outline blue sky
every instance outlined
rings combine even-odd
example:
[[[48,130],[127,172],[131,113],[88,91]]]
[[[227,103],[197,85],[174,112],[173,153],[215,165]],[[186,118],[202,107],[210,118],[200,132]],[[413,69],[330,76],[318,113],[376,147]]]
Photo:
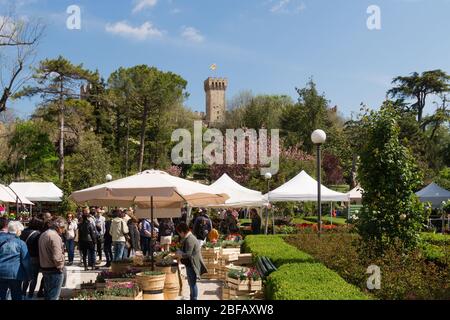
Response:
[[[189,82],[188,90],[190,97],[186,104],[194,110],[204,110],[203,80],[212,75],[228,77],[229,83],[228,98],[243,90],[250,90],[255,94],[287,94],[295,98],[295,87],[303,86],[311,76],[333,105],[338,105],[345,117],[358,110],[361,101],[374,108],[380,105],[393,77],[413,72],[441,68],[450,73],[450,18],[450,0],[222,0],[124,0],[118,1],[94,0],[15,0],[17,12],[21,15],[43,18],[48,25],[46,35],[39,48],[38,59],[62,55],[76,63],[82,63],[90,69],[98,69],[105,78],[118,67],[146,64],[180,74]],[[81,30],[66,29],[67,9],[71,4],[81,7]],[[367,30],[366,21],[369,16],[366,11],[369,5],[378,5],[381,10],[381,30]],[[23,100],[12,105],[20,116],[28,116],[35,106],[33,101]],[[0,0],[0,8],[5,8],[10,0]],[[217,63],[218,69],[213,73],[208,67]]]

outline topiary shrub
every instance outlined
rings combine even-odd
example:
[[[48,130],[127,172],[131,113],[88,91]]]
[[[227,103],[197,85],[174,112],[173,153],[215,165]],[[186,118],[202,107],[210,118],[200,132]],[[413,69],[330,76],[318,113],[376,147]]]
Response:
[[[372,112],[363,118],[362,124],[365,134],[365,142],[360,151],[360,158],[361,162],[358,171],[358,176],[363,192],[362,208],[356,226],[364,242],[371,244],[367,247],[374,250],[376,255],[382,254],[385,248],[394,244],[401,244],[396,250],[407,251],[416,247],[419,241],[419,234],[423,226],[423,206],[415,194],[415,190],[421,185],[421,174],[414,158],[409,149],[402,145],[399,139],[400,128],[397,122],[399,116],[390,103],[386,103],[379,112]]]

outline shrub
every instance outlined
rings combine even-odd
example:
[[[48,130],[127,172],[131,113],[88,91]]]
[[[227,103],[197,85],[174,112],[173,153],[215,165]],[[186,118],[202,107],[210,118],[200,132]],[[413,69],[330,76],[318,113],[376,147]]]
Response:
[[[446,245],[450,245],[450,235],[440,234],[423,232],[422,234],[421,232],[421,239],[426,242],[432,244],[442,246]]]
[[[422,245],[422,251],[426,259],[429,261],[435,262],[445,266],[448,266],[449,262],[450,250],[450,246],[440,246],[428,243],[426,243]]]
[[[281,236],[251,235],[252,236],[247,236],[244,242],[244,251],[253,253],[253,258],[255,262],[258,257],[266,256],[278,267],[284,264],[290,263],[311,262],[314,260],[310,255],[300,251],[293,246],[286,243]]]
[[[365,299],[369,298],[355,287],[347,283],[337,274],[316,261],[308,254],[295,248],[284,241],[283,236],[249,236],[245,239],[244,248],[247,252],[252,252],[254,259],[264,256],[269,258],[280,269],[270,275],[266,284],[266,297],[269,299],[285,300],[319,299],[323,300],[332,299]],[[317,239],[317,234],[313,236]]]
[[[415,194],[415,192],[422,182],[422,176],[415,159],[410,150],[400,142],[400,127],[398,123],[400,116],[391,103],[385,103],[379,112],[374,111],[363,117],[362,127],[365,132],[365,143],[360,150],[360,158],[361,162],[358,169],[358,178],[364,191],[362,201],[363,206],[357,224],[358,232],[368,245],[367,250],[371,249],[373,252],[366,253],[382,254],[384,250],[391,246],[395,245],[398,252],[402,251],[406,252],[416,247],[419,241],[419,236],[424,219],[423,206]]]
[[[280,267],[279,270],[271,274],[268,279],[266,285],[266,289],[267,297],[272,300],[366,300],[370,297],[363,293],[356,287],[347,283],[335,272],[318,263],[299,263],[297,264],[287,264]]]
[[[435,264],[431,258],[439,259],[441,251],[424,253],[418,248],[406,254],[401,253],[394,247],[385,250],[383,255],[376,257],[369,257],[360,245],[360,237],[355,234],[325,234],[319,239],[315,234],[298,234],[298,235],[286,237],[286,241],[309,254],[327,267],[335,271],[348,282],[365,291],[367,278],[366,270],[369,265],[377,265],[381,271],[381,289],[371,292],[380,299],[450,299],[450,268],[439,261]],[[448,263],[448,253],[445,259]],[[433,246],[430,250],[437,249]]]

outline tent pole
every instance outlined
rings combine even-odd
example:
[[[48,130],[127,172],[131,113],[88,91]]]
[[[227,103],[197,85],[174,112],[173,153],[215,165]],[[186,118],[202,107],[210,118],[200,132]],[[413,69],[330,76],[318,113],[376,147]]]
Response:
[[[331,202],[330,205],[330,215],[331,227],[333,224],[333,220],[332,222],[333,216],[333,202]]]
[[[153,235],[154,213],[153,196],[151,196],[151,219],[150,230],[151,234],[150,243],[151,248],[150,249],[151,257],[152,271],[154,271],[154,254],[153,249],[154,251],[153,240]]]
[[[272,217],[272,221],[273,235],[275,235],[275,226],[274,219],[275,221],[274,216],[274,212],[271,208]]]
[[[266,211],[265,209],[266,213],[265,226],[265,235],[268,235],[268,229],[269,213],[267,205],[266,207]]]

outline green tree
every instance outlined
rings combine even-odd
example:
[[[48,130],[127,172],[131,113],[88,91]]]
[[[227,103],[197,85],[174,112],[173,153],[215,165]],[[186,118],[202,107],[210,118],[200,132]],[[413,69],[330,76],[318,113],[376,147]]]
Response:
[[[435,182],[443,188],[447,190],[450,190],[450,167],[446,167],[440,171],[436,178],[436,180]]]
[[[312,79],[307,84],[303,89],[295,88],[299,96],[297,104],[288,106],[284,110],[280,119],[280,125],[282,129],[281,133],[287,144],[287,145],[292,146],[302,144],[305,152],[312,153],[313,149],[313,144],[310,137],[312,132],[320,127],[326,131],[330,128],[330,123],[328,115],[328,102],[323,93],[321,96],[317,91],[316,86]]]
[[[398,250],[413,248],[418,242],[423,220],[423,207],[414,193],[422,183],[420,171],[417,166],[414,157],[408,148],[402,145],[399,138],[400,128],[397,121],[399,116],[390,103],[386,103],[379,112],[372,112],[363,119],[364,137],[365,141],[360,152],[361,162],[358,172],[359,180],[364,191],[363,196],[363,208],[357,224],[357,228],[364,242],[377,253],[382,253],[386,247],[401,242],[404,247]]]
[[[110,158],[108,152],[102,146],[101,140],[92,132],[88,132],[83,134],[77,147],[74,154],[71,155],[66,158],[67,168],[67,179],[69,180],[66,186],[70,186],[70,189],[78,190],[90,187],[105,182],[105,176],[110,172]]]
[[[40,180],[52,179],[52,173],[55,169],[56,162],[58,160],[54,146],[51,141],[49,135],[45,130],[41,123],[37,123],[30,121],[18,123],[9,140],[10,152],[8,156],[8,163],[17,178],[21,172],[29,177]]]
[[[290,97],[283,95],[261,95],[254,97],[246,107],[244,111],[243,118],[245,127],[258,130],[263,128],[268,129],[276,129],[280,128],[280,117],[284,109],[288,106],[293,105],[292,99]]]
[[[417,121],[425,131],[425,128],[422,123],[423,115],[423,111],[426,105],[426,100],[429,95],[442,94],[448,92],[450,89],[449,83],[450,77],[446,72],[439,70],[426,71],[421,74],[415,72],[410,75],[412,76],[400,76],[395,78],[392,83],[396,86],[388,91],[389,95],[394,98],[398,98],[402,100],[411,99],[415,99],[415,102],[406,107],[408,110],[412,110],[417,116]]]
[[[137,159],[138,170],[142,171],[147,153],[148,163],[155,167],[161,164],[163,156],[167,157],[167,140],[171,140],[168,134],[171,127],[169,115],[187,96],[185,90],[187,83],[182,77],[170,72],[162,72],[155,68],[144,65],[140,65],[127,69],[121,68],[112,74],[109,80],[110,88],[114,93],[113,98],[118,98],[115,106],[123,116],[119,115],[116,120],[116,132],[121,132],[124,125],[126,129],[125,138],[128,144],[130,139],[137,140],[139,147]],[[149,152],[145,152],[148,145]]]
[[[34,71],[33,79],[35,83],[33,86],[27,86],[14,96],[19,97],[25,96],[30,97],[38,95],[42,98],[44,104],[52,104],[56,105],[58,109],[59,125],[59,179],[62,184],[64,177],[64,148],[65,126],[65,116],[66,100],[75,99],[80,97],[80,88],[82,83],[86,81],[92,81],[96,75],[83,68],[83,64],[75,65],[61,56],[56,59],[48,59],[41,61],[39,65]]]

